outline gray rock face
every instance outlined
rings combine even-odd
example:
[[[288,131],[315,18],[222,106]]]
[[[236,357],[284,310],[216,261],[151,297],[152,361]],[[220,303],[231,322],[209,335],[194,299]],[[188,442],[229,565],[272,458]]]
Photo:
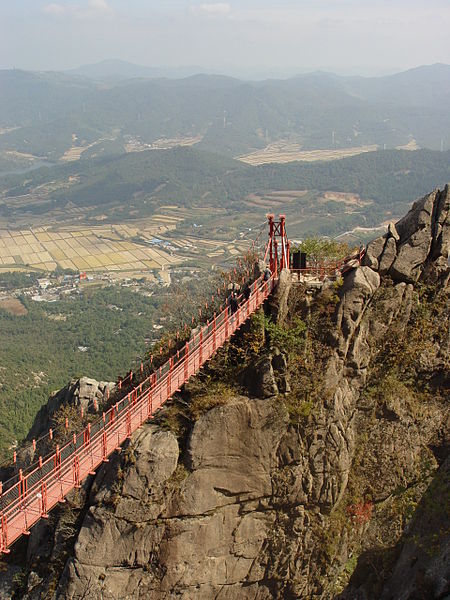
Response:
[[[153,577],[147,568],[153,550],[161,541],[166,526],[156,521],[164,511],[168,497],[164,496],[165,485],[176,469],[179,451],[176,439],[171,433],[158,431],[154,426],[144,425],[134,436],[133,445],[112,465],[104,468],[99,474],[92,492],[92,504],[83,522],[74,550],[74,559],[68,564],[65,577],[68,583],[63,585],[57,595],[58,598],[96,598],[103,593],[118,599],[137,597],[142,586],[147,586]]]
[[[285,319],[288,309],[288,301],[289,295],[292,285],[292,279],[291,272],[287,269],[283,269],[280,274],[277,287],[269,301],[272,306],[277,308],[273,311],[276,316],[277,322],[281,322]]]
[[[401,600],[408,600],[419,597],[428,598],[445,598],[450,592],[450,562],[448,558],[450,550],[450,515],[448,509],[450,498],[450,456],[440,468],[418,509],[402,541],[400,554],[396,562],[392,575],[385,585],[379,600],[387,600],[394,598]],[[435,531],[442,531],[443,535],[439,537],[435,536]],[[429,503],[433,504],[431,511],[429,507]]]
[[[289,378],[289,368],[288,359],[287,355],[279,350],[279,348],[274,348],[272,356],[272,367],[273,369],[277,387],[279,393],[284,394],[291,392],[291,388]]]
[[[376,238],[367,245],[366,252],[363,258],[362,263],[363,266],[368,266],[373,269],[377,270],[379,265],[379,260],[382,255],[386,242],[386,236]]]
[[[278,393],[278,388],[275,379],[274,371],[270,355],[263,356],[263,357],[254,364],[250,365],[243,375],[243,382],[251,396],[262,398],[270,398]]]
[[[5,565],[2,571],[0,579],[0,600],[11,600],[16,588],[16,582],[18,578],[22,575],[22,570],[19,566],[13,565]]]
[[[112,393],[115,388],[115,383],[111,382],[99,382],[86,376],[79,379],[73,379],[63,389],[56,392],[50,397],[47,403],[42,407],[38,413],[28,436],[28,439],[38,438],[49,430],[51,419],[57,410],[63,406],[69,406],[82,407],[87,412],[94,412],[98,411],[101,404],[107,397],[108,393]]]
[[[79,410],[83,409],[85,414],[98,412],[103,403],[107,400],[109,394],[113,392],[116,386],[114,382],[98,382],[92,378],[83,377],[79,379],[73,379],[62,389],[52,394],[47,403],[41,407],[37,414],[27,437],[27,442],[21,445],[17,452],[17,468],[25,468],[37,461],[38,456],[45,456],[50,450],[47,436],[49,429],[54,427],[53,419],[58,410],[64,407],[73,407]],[[32,440],[37,440],[36,451],[33,446]],[[5,479],[10,477],[11,473]]]
[[[382,275],[388,274],[393,264],[396,259],[397,253],[397,245],[395,237],[389,237],[386,241],[383,250],[382,254],[379,259],[378,272]]]
[[[377,270],[382,274],[389,274],[394,280],[412,283],[418,280],[424,271],[428,272],[432,268],[436,278],[448,269],[448,259],[450,248],[450,192],[448,184],[443,191],[436,190],[415,203],[409,213],[395,225],[389,223],[388,234],[369,243],[363,264]]]
[[[354,334],[361,321],[365,308],[380,284],[380,275],[367,266],[363,266],[351,271],[345,279],[344,285],[340,293],[341,301],[338,308],[336,320],[337,329],[340,333],[338,340],[339,342],[339,349],[342,354],[346,355]]]
[[[388,225],[388,232],[389,236],[393,238],[395,241],[396,242],[400,241],[400,237],[398,233],[397,229],[394,223],[390,222]]]
[[[275,455],[280,438],[286,427],[286,416],[280,407],[280,414],[276,415],[277,401],[265,402],[258,400],[252,401],[241,399],[232,404],[220,407],[206,414],[195,424],[190,441],[189,450],[191,466],[194,472],[187,480],[183,493],[184,501],[180,511],[184,514],[193,514],[209,512],[219,506],[229,504],[231,498],[238,496],[250,500],[269,496],[272,490],[270,473],[276,464]],[[204,488],[211,491],[212,497],[203,496],[199,503],[198,493],[199,481],[205,483]]]
[[[115,388],[115,384],[111,382],[98,382],[92,378],[83,377],[78,380],[73,393],[73,399],[72,401],[75,406],[83,407],[85,411],[90,411],[94,412],[99,409],[95,407],[105,399],[108,389],[110,393]]]
[[[136,436],[130,449],[134,460],[130,466],[117,466],[105,468],[93,492],[93,503],[86,516],[75,546],[75,558],[69,562],[57,598],[96,598],[103,594],[112,599],[135,598],[163,599],[175,594],[181,598],[209,599],[227,587],[227,598],[271,597],[258,594],[257,585],[263,574],[263,568],[255,563],[275,517],[274,510],[268,510],[272,487],[271,471],[277,466],[277,448],[287,428],[287,417],[275,401],[252,401],[237,397],[233,403],[211,410],[196,422],[189,444],[190,472],[185,471],[180,481],[173,477],[178,458],[178,446],[174,435],[157,431],[147,424]]]

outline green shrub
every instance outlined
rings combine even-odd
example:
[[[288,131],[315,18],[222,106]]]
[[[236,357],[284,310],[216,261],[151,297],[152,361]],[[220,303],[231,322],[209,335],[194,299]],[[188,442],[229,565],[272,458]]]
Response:
[[[277,324],[272,319],[268,318],[265,319],[265,330],[268,336],[270,345],[272,347],[277,347],[290,355],[294,355],[299,353],[303,350],[305,342],[306,326],[303,320],[296,316],[289,325],[285,324]]]
[[[305,252],[309,260],[315,263],[318,263],[326,261],[336,261],[348,256],[351,250],[348,244],[327,238],[314,237],[304,239],[297,249]]]
[[[195,421],[211,409],[217,406],[221,406],[226,404],[231,400],[236,397],[236,391],[224,383],[219,381],[220,382],[211,382],[203,393],[193,396],[189,405],[190,414]]]
[[[291,394],[285,399],[285,404],[292,423],[295,423],[303,419],[308,419],[313,409],[314,405],[312,401],[308,400],[304,400]]]

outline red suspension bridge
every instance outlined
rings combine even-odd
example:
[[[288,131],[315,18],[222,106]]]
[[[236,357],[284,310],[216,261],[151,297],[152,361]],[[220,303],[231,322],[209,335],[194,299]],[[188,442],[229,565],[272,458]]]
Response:
[[[265,301],[277,284],[279,270],[289,267],[289,243],[286,233],[284,215],[275,221],[273,215],[269,215],[269,238],[265,248],[264,260],[270,265],[270,274],[262,275],[251,284],[249,298],[242,298],[234,314],[228,306],[197,330],[196,334],[160,368],[142,381],[96,420],[88,424],[61,447],[57,445],[53,452],[25,470],[20,469],[14,478],[0,485],[0,553],[8,553],[10,545],[23,535],[29,535],[31,527],[39,520],[48,518],[49,511],[59,503],[63,503],[70,491],[81,486],[81,482],[89,475],[93,475],[98,467],[115,451],[146,421],[153,418],[156,411],[182,387],[213,355]],[[332,265],[328,270],[336,270],[336,265]]]

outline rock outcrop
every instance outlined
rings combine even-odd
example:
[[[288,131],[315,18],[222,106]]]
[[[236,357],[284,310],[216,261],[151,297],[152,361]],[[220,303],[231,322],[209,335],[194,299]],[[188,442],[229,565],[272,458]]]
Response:
[[[425,493],[405,534],[400,545],[400,553],[396,561],[391,575],[383,587],[380,600],[419,598],[443,598],[448,597],[450,590],[450,563],[448,559],[450,550],[450,516],[449,512],[450,502],[450,456],[440,468],[429,490]],[[441,506],[446,506],[447,510],[442,511]]]
[[[86,377],[78,379],[73,379],[62,389],[54,393],[49,399],[48,403],[41,408],[36,417],[28,436],[28,439],[38,438],[43,432],[47,432],[50,426],[53,417],[58,410],[63,406],[70,406],[78,409],[83,408],[85,413],[92,412],[98,412],[100,406],[106,400],[108,393],[112,392],[115,387],[115,383],[111,382],[99,382],[94,379]]]
[[[389,275],[396,281],[401,281],[412,283],[418,281],[424,271],[428,277],[432,276],[436,278],[447,273],[448,278],[448,250],[450,243],[450,221],[449,217],[450,203],[449,185],[442,191],[436,190],[415,203],[409,213],[395,225],[390,224],[386,235],[371,242],[368,246],[367,251],[363,264],[378,270],[381,275]]]
[[[109,466],[101,470],[91,491],[91,504],[74,547],[74,557],[68,564],[57,597],[64,598],[97,597],[104,596],[118,598],[164,598],[169,594],[182,598],[211,598],[221,589],[226,590],[226,597],[254,598],[264,570],[254,564],[277,515],[270,505],[272,493],[272,471],[277,465],[277,449],[288,425],[287,412],[282,410],[276,400],[251,400],[237,397],[233,402],[209,411],[195,423],[188,445],[189,470],[177,464],[179,452],[176,437],[151,425],[146,425],[138,432],[129,448]],[[246,590],[241,589],[245,579]]]
[[[164,428],[172,419],[144,425],[119,455],[115,455],[54,518],[57,527],[74,510],[71,544],[58,545],[54,528],[33,530],[29,543],[27,577],[20,593],[24,599],[162,599],[207,600],[332,599],[351,600],[441,598],[450,593],[448,558],[448,454],[450,443],[448,388],[449,346],[449,187],[426,196],[383,237],[370,242],[363,264],[347,273],[342,284],[325,285],[310,301],[302,287],[283,273],[282,284],[269,306],[274,322],[289,335],[289,323],[301,318],[309,325],[301,352],[275,348],[266,340],[249,366],[231,375],[250,391],[238,390],[226,401],[189,422],[178,436]],[[186,399],[173,414],[186,418]]]

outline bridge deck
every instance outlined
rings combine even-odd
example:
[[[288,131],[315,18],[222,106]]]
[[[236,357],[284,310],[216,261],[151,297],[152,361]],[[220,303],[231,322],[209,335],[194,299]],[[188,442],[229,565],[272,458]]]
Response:
[[[252,284],[250,298],[242,303],[234,314],[230,314],[228,307],[202,327],[184,348],[95,421],[87,425],[85,429],[73,435],[73,439],[24,473],[20,471],[18,481],[0,495],[0,553],[7,553],[11,544],[24,534],[29,534],[29,528],[42,518],[47,518],[49,511],[60,502],[90,474],[94,473],[101,463],[107,461],[109,456],[146,421],[152,418],[157,410],[196,373],[233,334],[252,313],[259,308],[272,291],[276,281],[272,278],[265,282],[260,278]]]

